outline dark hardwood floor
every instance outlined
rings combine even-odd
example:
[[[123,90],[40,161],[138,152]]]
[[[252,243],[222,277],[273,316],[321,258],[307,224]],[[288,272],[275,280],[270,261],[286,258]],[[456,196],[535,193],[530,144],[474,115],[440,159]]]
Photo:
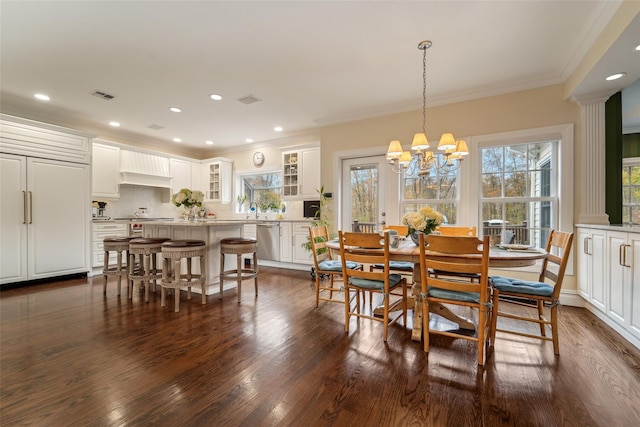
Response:
[[[340,304],[323,303],[315,309],[313,288],[307,272],[262,268],[260,279],[260,295],[255,299],[251,281],[244,285],[241,305],[237,304],[235,291],[228,292],[222,302],[213,295],[203,307],[196,296],[190,303],[183,292],[180,313],[173,313],[171,296],[167,307],[161,307],[159,294],[153,295],[147,305],[138,293],[132,301],[115,295],[115,281],[109,283],[107,297],[103,296],[101,276],[0,291],[1,341],[0,425],[5,426],[237,426],[443,426],[640,426],[640,353],[585,309],[562,307],[560,315],[560,357],[554,356],[551,343],[500,334],[484,368],[478,367],[473,342],[433,337],[430,354],[424,354],[421,344],[410,340],[410,331],[399,324],[390,328],[388,343],[383,343],[381,323],[354,319],[349,336],[344,333],[344,309]]]

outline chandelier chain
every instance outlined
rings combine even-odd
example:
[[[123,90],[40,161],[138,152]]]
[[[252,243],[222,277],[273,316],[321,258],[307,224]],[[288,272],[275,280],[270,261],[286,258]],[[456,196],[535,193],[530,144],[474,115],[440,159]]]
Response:
[[[423,49],[423,95],[423,124],[422,129],[424,134],[426,135],[426,49],[427,48]]]

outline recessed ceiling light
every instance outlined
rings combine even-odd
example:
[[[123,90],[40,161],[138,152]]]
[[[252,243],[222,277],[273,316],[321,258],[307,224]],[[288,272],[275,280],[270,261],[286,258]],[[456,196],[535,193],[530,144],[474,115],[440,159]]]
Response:
[[[640,45],[636,46],[635,50],[638,51],[640,51]]]
[[[115,121],[110,121],[109,124],[110,126],[115,127],[120,127],[120,123]]]
[[[251,138],[248,138],[244,141],[247,143],[252,143],[255,141]]]
[[[277,127],[274,127],[274,131],[278,132],[282,132],[283,130],[283,128],[279,126],[275,126]]]
[[[604,80],[611,81],[616,80],[625,76],[627,74],[623,72],[621,73],[617,73],[609,76]]]
[[[218,101],[223,99],[221,95],[215,94],[211,94],[210,97],[212,99]]]
[[[173,138],[173,141],[177,143],[183,142],[182,141],[182,139],[180,138]]]
[[[209,140],[207,140],[206,143],[208,145],[213,145],[214,143],[213,141]]]
[[[169,110],[173,112],[178,113],[182,111],[181,108],[177,107],[170,107]]]
[[[43,101],[49,101],[50,99],[50,97],[44,94],[38,93],[37,93],[33,96],[36,98]]]

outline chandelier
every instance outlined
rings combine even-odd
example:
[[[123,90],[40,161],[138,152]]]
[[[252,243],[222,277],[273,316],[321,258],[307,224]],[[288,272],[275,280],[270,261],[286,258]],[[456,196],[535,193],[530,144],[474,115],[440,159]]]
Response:
[[[455,140],[453,133],[443,133],[435,152],[430,150],[430,145],[426,137],[426,50],[432,46],[432,41],[426,40],[418,43],[418,49],[423,50],[423,102],[422,107],[423,113],[422,132],[414,135],[411,147],[412,152],[403,150],[399,139],[390,142],[386,157],[394,172],[413,175],[417,172],[418,176],[429,175],[430,171],[434,170],[441,174],[448,174],[459,168],[464,156],[470,154],[465,140]]]

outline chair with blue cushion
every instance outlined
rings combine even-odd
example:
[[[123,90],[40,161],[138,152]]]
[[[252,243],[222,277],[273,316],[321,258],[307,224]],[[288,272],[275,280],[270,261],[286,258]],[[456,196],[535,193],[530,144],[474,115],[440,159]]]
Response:
[[[419,234],[421,286],[420,298],[423,312],[424,351],[429,353],[429,334],[435,334],[464,339],[476,342],[477,347],[478,365],[484,365],[486,357],[485,347],[491,335],[489,329],[491,325],[490,291],[488,285],[489,237],[485,236],[483,240],[468,236],[448,236]],[[475,322],[476,332],[473,336],[460,329],[444,330],[430,327],[429,316],[429,303],[461,306],[477,311]],[[457,274],[473,275],[479,279],[473,282]],[[434,271],[452,272],[452,274],[436,275]],[[455,256],[447,257],[448,253]]]
[[[342,277],[342,264],[340,260],[332,260],[331,251],[325,244],[329,239],[328,231],[326,226],[319,226],[317,227],[309,227],[310,239],[313,256],[315,272],[316,307],[318,307],[320,301],[344,303],[344,298],[334,298],[334,292],[339,294],[341,289],[335,286],[335,277]],[[347,267],[351,269],[362,269],[362,265],[349,262]],[[326,275],[329,280],[329,285],[324,285],[321,283]]]
[[[409,284],[413,283],[414,263],[405,261],[389,261],[389,267],[391,272],[400,274],[406,276]],[[383,230],[388,232],[391,235],[398,235],[403,234],[405,237],[407,234],[407,226],[384,226]],[[378,264],[370,265],[370,271],[381,270],[384,268],[384,264],[379,263]]]
[[[346,296],[351,290],[356,291],[356,308],[353,307],[349,300],[345,297],[345,332],[349,332],[350,317],[364,318],[384,323],[383,340],[387,342],[388,332],[388,326],[395,323],[402,317],[405,327],[407,323],[407,287],[406,278],[398,274],[389,273],[389,233],[360,233],[339,231],[339,240],[345,291]],[[373,312],[360,310],[359,290],[383,295],[383,314],[381,318],[374,316]],[[354,262],[360,264],[383,264],[383,270],[377,271],[369,271],[352,269],[348,268],[348,262]],[[401,311],[391,319],[389,311],[392,296],[401,298]]]
[[[491,340],[495,345],[495,337],[496,331],[549,341],[553,341],[554,353],[559,355],[558,326],[557,320],[560,292],[573,240],[573,233],[551,230],[546,245],[546,250],[549,254],[542,264],[541,271],[537,281],[527,281],[519,279],[500,276],[490,276],[490,282],[493,292],[493,301],[492,336]],[[502,317],[535,323],[539,325],[540,335],[532,334],[517,330],[497,329],[497,323],[498,317]],[[536,317],[525,316],[499,311],[500,298],[509,297],[509,302],[535,309],[537,310]],[[545,317],[545,304],[549,305],[550,315],[550,320]],[[546,331],[547,327],[551,327],[551,337],[547,336]]]

